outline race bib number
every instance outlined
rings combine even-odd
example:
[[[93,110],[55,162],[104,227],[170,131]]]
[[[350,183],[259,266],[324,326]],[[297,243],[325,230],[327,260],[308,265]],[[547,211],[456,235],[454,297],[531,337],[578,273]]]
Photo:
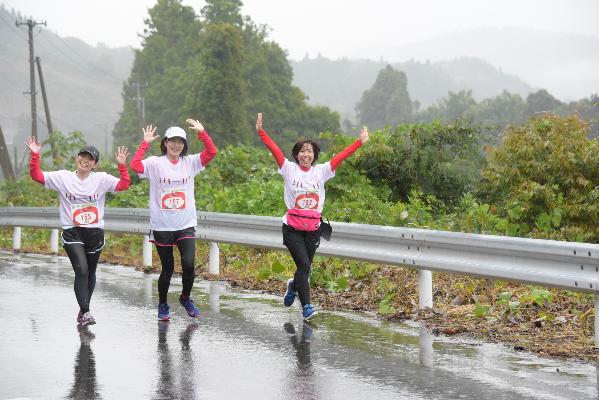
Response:
[[[302,191],[304,192],[299,192],[296,198],[295,204],[295,208],[302,209],[317,209],[319,202],[319,196],[317,191]]]
[[[75,226],[87,225],[97,223],[99,217],[98,206],[98,202],[93,202],[89,203],[76,204],[72,205],[72,220]]]
[[[163,189],[161,197],[161,209],[171,211],[182,210],[186,208],[186,194],[184,188],[172,188],[170,189]]]

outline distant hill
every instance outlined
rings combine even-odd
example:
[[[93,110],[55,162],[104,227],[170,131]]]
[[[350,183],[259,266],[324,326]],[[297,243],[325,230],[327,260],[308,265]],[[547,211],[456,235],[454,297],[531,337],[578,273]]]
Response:
[[[406,73],[408,81],[408,90],[412,101],[417,100],[420,104],[420,109],[424,109],[441,98],[446,97],[449,91],[456,92],[465,89],[472,90],[473,96],[478,100],[498,95],[504,90],[525,96],[533,90],[530,86],[515,76],[504,73],[483,60],[472,58],[463,58],[432,63],[411,60],[403,63],[388,63],[383,61],[355,60],[344,59],[338,60],[330,60],[321,56],[312,59],[306,58],[300,61],[292,61],[294,72],[294,84],[301,88],[309,98],[311,103],[327,105],[341,113],[343,119],[353,120],[355,113],[354,108],[364,91],[372,86],[379,71],[388,64]]]
[[[544,88],[562,101],[578,100],[599,92],[599,37],[555,32],[515,27],[494,28],[490,27],[482,27],[435,36],[423,41],[406,45],[390,46],[371,46],[367,48],[356,48],[353,54],[362,57],[377,54],[385,54],[386,59],[396,62],[412,59],[435,62],[460,57],[471,57],[483,59],[507,74],[514,74],[536,88]]]
[[[34,31],[34,43],[35,55],[40,57],[53,126],[64,133],[79,130],[83,132],[87,141],[97,146],[104,152],[105,140],[105,132],[108,132],[108,146],[112,141],[111,131],[122,108],[121,90],[124,82],[127,78],[133,61],[133,53],[131,48],[110,48],[101,45],[93,47],[75,38],[62,38],[42,26],[35,26]],[[22,92],[29,92],[29,54],[27,26],[15,27],[15,21],[19,16],[14,10],[10,11],[0,5],[0,90],[2,100],[0,104],[0,123],[8,143],[16,142],[18,148],[24,148],[23,138],[30,135],[31,130],[30,111],[30,97]],[[44,109],[36,69],[38,125],[38,134],[42,139],[47,137]]]

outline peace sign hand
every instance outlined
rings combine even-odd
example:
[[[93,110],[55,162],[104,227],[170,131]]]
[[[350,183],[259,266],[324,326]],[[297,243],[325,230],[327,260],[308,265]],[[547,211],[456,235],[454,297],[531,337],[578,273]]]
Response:
[[[154,136],[155,132],[156,132],[157,128],[152,125],[148,125],[150,126],[145,126],[147,127],[143,129],[144,137],[144,142],[148,144],[152,142],[156,139],[160,137],[159,135]]]

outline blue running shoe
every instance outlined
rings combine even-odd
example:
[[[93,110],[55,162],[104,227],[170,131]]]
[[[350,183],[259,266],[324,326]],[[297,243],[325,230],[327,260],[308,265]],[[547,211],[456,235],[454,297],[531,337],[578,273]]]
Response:
[[[286,307],[290,307],[294,302],[295,299],[297,295],[297,291],[293,289],[294,283],[294,279],[290,278],[287,283],[287,287],[286,292],[284,296],[284,304]]]
[[[302,315],[303,315],[303,319],[306,321],[310,320],[313,317],[318,313],[311,304],[307,304],[303,306]]]
[[[183,296],[180,296],[179,300],[181,304],[185,309],[190,317],[191,317],[195,318],[199,316],[200,312],[196,306],[195,305],[192,298],[190,296],[184,299]]]
[[[169,312],[169,308],[168,304],[164,303],[162,303],[158,305],[158,320],[163,321],[169,321],[170,319]]]

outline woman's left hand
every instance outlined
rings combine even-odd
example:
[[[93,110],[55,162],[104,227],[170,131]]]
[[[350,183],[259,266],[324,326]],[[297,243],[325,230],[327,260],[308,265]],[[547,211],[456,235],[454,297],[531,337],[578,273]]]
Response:
[[[368,128],[365,126],[363,126],[362,130],[359,135],[359,138],[362,144],[364,144],[369,139]]]
[[[122,164],[126,165],[126,160],[129,155],[129,152],[127,147],[123,146],[119,146],[117,149],[117,153],[115,154],[118,164]]]
[[[186,122],[188,122],[191,126],[189,127],[196,130],[199,132],[200,132],[204,131],[204,128],[202,124],[197,120],[191,119],[187,119]]]

